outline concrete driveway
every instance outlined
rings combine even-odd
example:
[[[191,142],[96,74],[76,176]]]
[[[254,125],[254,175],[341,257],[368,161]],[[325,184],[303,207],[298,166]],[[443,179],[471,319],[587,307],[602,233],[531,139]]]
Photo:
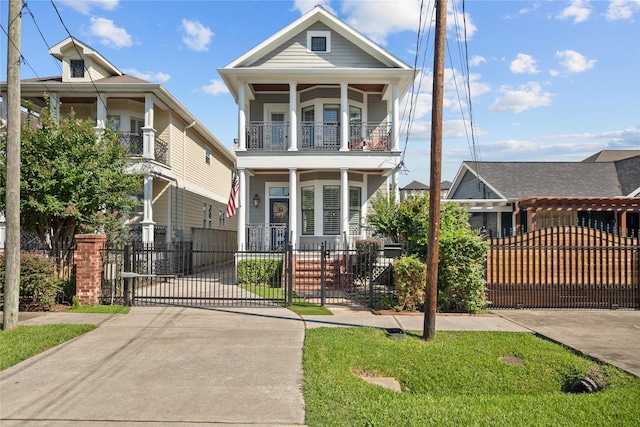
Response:
[[[283,308],[222,308],[134,307],[129,314],[112,318],[93,331],[0,372],[1,397],[0,418],[2,426],[162,426],[194,426],[215,425],[234,426],[255,425],[299,426],[304,424],[304,403],[302,393],[302,347],[304,336],[304,324],[296,314]],[[37,323],[44,318],[34,318],[29,324]]]
[[[640,311],[636,310],[496,310],[495,313],[504,318],[514,322],[552,340],[563,344],[590,356],[618,367],[640,378]]]

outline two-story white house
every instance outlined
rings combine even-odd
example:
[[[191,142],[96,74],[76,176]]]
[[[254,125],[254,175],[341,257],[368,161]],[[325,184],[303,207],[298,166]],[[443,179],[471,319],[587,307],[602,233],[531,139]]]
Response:
[[[37,113],[46,106],[47,96],[54,114],[58,119],[68,117],[73,109],[76,118],[93,120],[97,134],[108,126],[118,131],[122,142],[130,147],[131,155],[145,160],[139,165],[145,173],[144,183],[139,192],[140,208],[133,214],[137,229],[142,233],[141,238],[144,243],[190,240],[192,228],[215,228],[235,230],[236,218],[227,219],[224,214],[227,203],[235,156],[180,103],[162,85],[145,81],[123,73],[89,45],[70,37],[50,48],[49,53],[61,62],[62,76],[21,80],[21,98],[24,107],[30,101]],[[0,82],[0,96],[7,93],[7,82]],[[7,118],[4,107],[2,117]]]
[[[414,77],[415,70],[319,5],[309,12],[218,71],[238,104],[238,136],[235,150],[239,180],[238,245],[240,249],[272,249],[281,247],[289,240],[295,248],[326,242],[338,245],[349,244],[364,233],[363,228],[369,199],[379,190],[399,189],[398,183],[401,154],[399,142],[399,106]]]

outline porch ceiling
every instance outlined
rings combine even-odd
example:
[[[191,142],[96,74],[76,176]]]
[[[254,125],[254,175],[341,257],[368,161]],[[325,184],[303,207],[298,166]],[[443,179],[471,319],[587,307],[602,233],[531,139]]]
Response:
[[[622,197],[603,198],[591,197],[584,198],[560,197],[528,197],[519,199],[519,206],[521,210],[576,211],[617,211],[640,212],[640,198]]]

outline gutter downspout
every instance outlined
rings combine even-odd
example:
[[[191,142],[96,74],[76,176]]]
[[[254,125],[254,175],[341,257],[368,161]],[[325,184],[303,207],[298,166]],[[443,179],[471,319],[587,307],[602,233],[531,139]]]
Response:
[[[184,240],[186,231],[185,230],[186,225],[185,222],[185,207],[186,185],[186,140],[187,130],[195,125],[196,121],[194,120],[192,123],[184,127],[183,131],[182,154],[182,194],[182,240]]]

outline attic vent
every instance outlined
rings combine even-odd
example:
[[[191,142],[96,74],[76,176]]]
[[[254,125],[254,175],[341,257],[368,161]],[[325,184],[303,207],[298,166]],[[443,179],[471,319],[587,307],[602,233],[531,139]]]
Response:
[[[326,53],[331,53],[331,31],[307,31],[307,52]]]

